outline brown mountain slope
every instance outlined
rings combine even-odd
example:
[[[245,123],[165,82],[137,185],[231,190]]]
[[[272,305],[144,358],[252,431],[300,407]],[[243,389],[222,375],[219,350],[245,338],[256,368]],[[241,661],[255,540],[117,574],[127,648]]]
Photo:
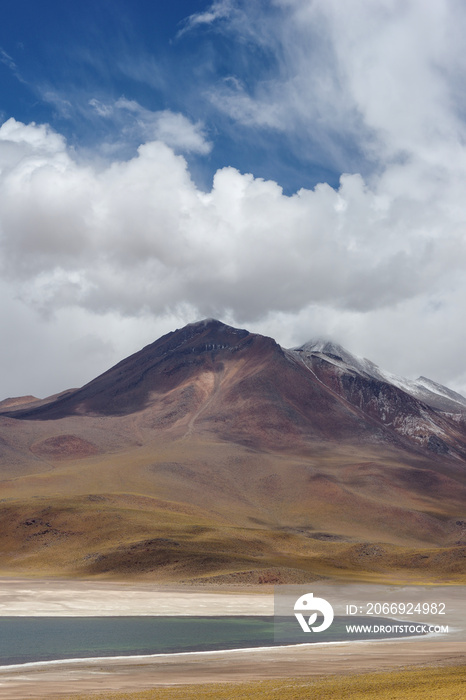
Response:
[[[0,471],[1,475],[0,532],[1,565],[4,571],[88,574],[143,575],[155,579],[302,580],[322,575],[379,577],[462,578],[466,560],[466,473],[459,430],[456,443],[450,434],[446,453],[434,452],[381,420],[380,415],[354,402],[295,355],[279,347],[275,341],[210,320],[170,333],[122,362],[82,388],[64,393],[48,403],[5,408],[0,416]],[[415,420],[418,404],[409,409]]]
[[[332,352],[320,352],[309,351],[305,346],[295,352],[318,380],[330,388],[337,394],[385,427],[409,441],[413,445],[418,446],[429,452],[466,459],[466,411],[463,405],[452,402],[437,394],[424,392],[417,396],[409,391],[409,384],[403,389],[387,380],[371,362],[367,364],[376,370],[370,373],[344,362],[342,358],[333,354],[338,349],[331,347]],[[446,404],[446,411],[439,408],[442,404]]]

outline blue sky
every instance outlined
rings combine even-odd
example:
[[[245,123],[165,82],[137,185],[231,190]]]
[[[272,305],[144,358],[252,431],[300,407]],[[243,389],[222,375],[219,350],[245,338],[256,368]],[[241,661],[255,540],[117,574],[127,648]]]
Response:
[[[208,315],[270,335],[287,347],[323,335],[399,374],[412,377],[421,374],[465,392],[466,216],[466,56],[463,48],[466,25],[466,6],[459,0],[382,0],[302,0],[126,1],[5,0],[0,33],[0,324],[9,342],[0,346],[1,396],[33,393],[42,396],[81,384],[167,331]]]
[[[213,149],[201,158],[192,152],[186,155],[193,176],[201,188],[210,189],[215,170],[227,165],[279,182],[287,193],[325,181],[337,186],[340,170],[316,144],[304,154],[298,134],[239,122],[217,107],[210,97],[212,90],[219,90],[222,86],[254,92],[257,86],[276,75],[280,59],[271,46],[260,46],[251,37],[238,38],[223,28],[221,16],[215,28],[206,23],[191,24],[193,15],[208,13],[211,3],[199,1],[162,2],[113,0],[84,1],[78,4],[54,0],[38,3],[28,0],[20,0],[10,6],[0,32],[1,113],[4,120],[11,116],[26,123],[32,121],[48,123],[65,136],[71,146],[102,151],[103,144],[119,143],[119,149],[111,152],[122,157],[134,155],[142,133],[131,126],[131,114],[104,116],[96,110],[96,103],[112,104],[122,97],[152,112],[166,110],[181,113],[194,122],[201,122]],[[340,147],[349,165],[353,145],[342,142]],[[263,8],[274,4],[258,3],[253,21],[260,22]],[[128,130],[123,144],[120,139],[122,126]],[[267,13],[279,19],[280,12],[276,8]]]

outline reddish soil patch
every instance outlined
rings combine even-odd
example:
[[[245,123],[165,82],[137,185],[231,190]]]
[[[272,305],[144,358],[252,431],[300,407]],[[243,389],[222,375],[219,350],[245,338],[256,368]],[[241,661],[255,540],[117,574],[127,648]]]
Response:
[[[52,437],[33,444],[30,449],[37,456],[60,460],[63,459],[76,459],[88,457],[99,453],[95,445],[75,435],[66,434]]]

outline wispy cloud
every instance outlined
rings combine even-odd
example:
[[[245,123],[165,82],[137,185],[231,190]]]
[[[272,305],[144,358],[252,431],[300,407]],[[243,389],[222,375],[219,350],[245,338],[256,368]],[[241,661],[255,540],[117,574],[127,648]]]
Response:
[[[184,34],[199,27],[213,24],[219,20],[229,18],[236,9],[233,0],[216,0],[207,11],[193,14],[185,20],[182,27],[176,37],[180,37]]]
[[[106,104],[95,98],[90,99],[88,104],[93,108],[99,117],[108,118],[112,117],[115,110],[114,105]]]
[[[361,168],[367,173],[394,159],[413,157],[432,162],[437,156],[442,163],[454,157],[454,143],[465,139],[463,74],[466,70],[466,57],[461,49],[462,29],[466,24],[466,9],[455,2],[455,12],[448,0],[426,5],[418,0],[409,0],[401,12],[399,2],[388,0],[381,7],[368,0],[342,5],[336,0],[276,0],[273,5],[279,16],[257,12],[258,5],[235,4],[236,10],[222,21],[222,32],[237,38],[237,51],[246,63],[252,44],[267,50],[274,59],[274,73],[258,70],[256,77],[250,76],[247,86],[234,75],[228,83],[223,80],[210,88],[209,94],[212,104],[240,124],[252,127],[272,126],[290,139],[290,145],[309,155],[319,154],[343,170]],[[450,156],[444,151],[451,147]]]
[[[17,65],[14,60],[4,49],[0,47],[0,62],[6,66],[13,74],[18,81],[25,84],[26,82],[22,76],[19,70]]]
[[[184,115],[167,110],[152,111],[143,107],[136,101],[122,97],[112,103],[105,103],[95,98],[90,99],[89,103],[99,116],[112,121],[119,126],[120,134],[133,140],[137,138],[141,144],[147,141],[159,140],[176,150],[185,153],[208,154],[212,148],[212,144],[207,140],[203,125],[199,122],[193,123]]]
[[[10,70],[15,71],[17,70],[17,67],[11,56],[5,52],[1,47],[0,49],[0,62],[7,66]]]
[[[56,91],[49,88],[46,88],[40,91],[42,100],[53,106],[60,117],[67,119],[72,118],[76,113],[77,109],[76,105],[73,105],[72,101],[66,97],[61,95]]]

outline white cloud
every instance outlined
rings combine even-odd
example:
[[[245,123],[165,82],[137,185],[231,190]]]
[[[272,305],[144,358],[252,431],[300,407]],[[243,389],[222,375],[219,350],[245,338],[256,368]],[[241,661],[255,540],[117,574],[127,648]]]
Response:
[[[135,101],[121,97],[113,103],[104,103],[95,98],[90,100],[89,104],[99,116],[114,121],[124,138],[131,140],[139,139],[140,144],[148,141],[159,140],[179,152],[206,155],[211,151],[212,145],[206,138],[203,125],[199,122],[194,123],[182,114],[166,110],[152,111],[145,108]]]
[[[234,3],[230,0],[216,0],[207,11],[193,14],[186,19],[182,28],[178,33],[177,37],[180,37],[187,32],[204,25],[210,25],[221,19],[225,19],[230,17],[234,11]]]
[[[46,153],[50,155],[65,151],[65,139],[46,125],[38,125],[33,122],[28,125],[18,122],[13,118],[9,118],[0,128],[0,140],[2,148],[10,144],[15,144],[18,162],[20,161],[27,148],[31,148],[37,153]],[[28,154],[32,153],[32,149]]]
[[[114,114],[114,109],[113,105],[107,104],[102,102],[96,98],[89,99],[89,104],[95,111],[100,117],[110,117]]]
[[[376,188],[370,188],[360,175],[344,175],[338,191],[324,184],[287,198],[276,183],[245,175],[230,167],[217,171],[211,193],[199,192],[190,177],[185,160],[159,141],[149,142],[139,148],[138,156],[127,162],[115,162],[103,169],[75,162],[62,137],[44,126],[23,125],[11,119],[0,128],[0,225],[3,274],[23,300],[46,313],[75,306],[93,313],[119,313],[129,317],[143,313],[168,314],[188,303],[201,316],[232,316],[244,323],[258,322],[272,312],[299,314],[312,303],[332,308],[344,316],[350,313],[367,314],[437,294],[465,267],[465,243],[458,222],[461,206],[445,219],[444,201],[425,201],[405,192],[392,194],[383,177]],[[465,289],[460,277],[458,293],[464,298]]]
[[[60,117],[67,119],[71,119],[76,109],[75,105],[70,100],[63,97],[53,89],[47,88],[38,88],[42,100],[52,105]]]
[[[4,49],[0,47],[0,62],[8,68],[12,73],[17,80],[22,83],[26,83],[21,74],[15,61]]]
[[[448,0],[426,3],[421,0],[385,0],[376,4],[371,0],[354,0],[343,4],[337,0],[275,0],[272,7],[281,11],[281,16],[257,11],[257,4],[235,4],[237,10],[221,28],[238,37],[238,51],[246,51],[253,41],[275,59],[276,69],[249,83],[247,91],[235,77],[228,83],[222,82],[210,91],[213,104],[241,124],[260,127],[267,125],[289,135],[291,143],[311,157],[350,171],[366,157],[365,169],[377,171],[391,160],[410,159],[432,168],[451,159],[456,160],[456,143],[465,141],[465,106],[464,77],[466,70],[466,57],[462,48],[466,18],[465,4]]]
[[[17,71],[17,67],[12,57],[6,52],[1,48],[0,49],[0,62],[2,63],[9,68],[12,72],[16,72]]]

